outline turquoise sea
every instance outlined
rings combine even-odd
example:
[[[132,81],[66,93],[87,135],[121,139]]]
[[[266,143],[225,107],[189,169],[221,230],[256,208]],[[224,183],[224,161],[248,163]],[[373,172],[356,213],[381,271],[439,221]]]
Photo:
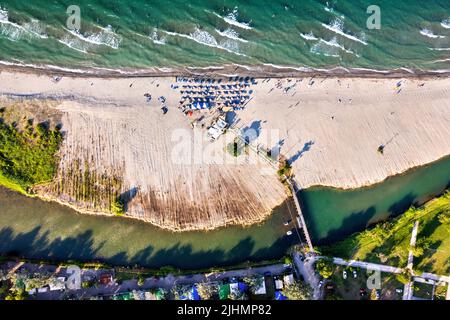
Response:
[[[137,72],[152,68],[159,68],[163,71],[192,67],[206,68],[223,65],[236,64],[250,68],[273,67],[291,67],[300,70],[308,69],[358,68],[384,70],[403,68],[416,71],[423,70],[441,71],[450,69],[450,0],[417,1],[413,0],[376,0],[381,12],[381,29],[368,29],[366,23],[370,15],[367,11],[368,6],[374,4],[372,0],[347,1],[341,0],[257,0],[241,1],[219,0],[76,0],[80,10],[80,30],[75,30],[67,26],[67,8],[75,2],[71,0],[52,1],[48,0],[23,1],[16,0],[0,0],[0,60],[3,65],[51,66],[58,68],[105,71],[110,69]]]

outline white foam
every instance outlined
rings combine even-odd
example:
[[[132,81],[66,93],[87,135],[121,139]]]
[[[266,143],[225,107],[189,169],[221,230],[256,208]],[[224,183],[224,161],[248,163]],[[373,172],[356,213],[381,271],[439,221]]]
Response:
[[[346,18],[342,15],[339,15],[339,14],[335,12],[334,8],[330,7],[328,2],[326,2],[326,6],[324,6],[324,10],[330,13],[340,17],[341,19],[345,19]]]
[[[291,70],[303,72],[308,72],[312,70],[311,68],[304,67],[300,67],[286,66],[273,64],[267,63],[266,63],[262,65],[267,66],[277,69],[282,70]]]
[[[328,24],[322,23],[322,26],[329,30],[346,38],[363,44],[368,45],[366,41],[355,36],[351,34],[347,33],[344,32],[344,24],[341,19],[336,19],[330,24]],[[364,33],[362,33],[363,38],[364,37]]]
[[[441,35],[437,35],[433,33],[434,32],[426,28],[425,28],[420,31],[421,36],[422,35],[431,38],[435,39],[440,38],[438,39],[446,38],[445,36]]]
[[[438,51],[450,51],[450,48],[428,48],[429,50]]]
[[[9,39],[9,40],[16,41],[20,39],[24,36],[37,37],[44,39],[48,38],[48,35],[42,30],[44,29],[38,20],[33,19],[29,22],[24,24],[23,26],[9,21],[9,16],[8,11],[0,7],[0,33]]]
[[[45,33],[44,29],[39,21],[35,19],[33,19],[28,23],[27,23],[23,26],[25,30],[26,30],[32,34],[42,39],[47,39],[48,37],[49,36]]]
[[[86,70],[78,69],[74,69],[68,68],[52,65],[41,65],[29,64],[21,62],[16,62],[6,61],[0,60],[0,65],[23,67],[24,67],[36,69],[49,69],[62,71],[76,73],[93,73]]]
[[[230,43],[230,39],[224,42],[219,44],[215,38],[210,34],[206,31],[198,29],[188,35],[175,32],[163,31],[172,36],[176,36],[188,39],[196,42],[203,45],[219,49],[238,55],[243,56],[247,55],[238,52],[238,47],[237,43]]]
[[[160,37],[159,38],[158,33],[156,28],[154,28],[150,36],[149,36],[152,41],[156,44],[161,45],[165,45],[167,41],[168,40],[164,37]]]
[[[232,40],[234,40],[246,43],[249,41],[241,38],[240,38],[238,33],[234,30],[230,28],[226,29],[227,30],[222,31],[218,29],[215,29],[218,34],[224,37],[226,37]]]
[[[27,33],[27,32],[22,26],[9,21],[9,15],[7,10],[0,7],[0,34],[1,34],[7,38],[12,41],[16,41],[20,39],[23,35]]]
[[[114,33],[111,26],[107,26],[106,28],[98,27],[101,31],[97,33],[94,33],[85,35],[76,30],[70,30],[66,29],[70,34],[85,42],[96,45],[104,45],[110,47],[114,49],[118,49],[122,38],[118,35]]]
[[[445,59],[439,59],[431,62],[431,63],[435,64],[433,63],[438,63],[450,61],[450,58],[443,58]]]
[[[229,24],[240,28],[249,30],[253,28],[250,25],[250,23],[240,22],[238,20],[238,11],[236,6],[233,11],[224,17],[214,12],[213,13],[213,14],[222,19],[227,23]]]
[[[338,42],[337,38],[333,37],[331,40],[327,40],[320,38],[318,42],[313,45],[310,50],[312,53],[331,57],[340,57],[340,51],[342,51],[346,53],[355,55],[355,56],[359,57],[360,56],[351,50],[346,48]]]
[[[324,44],[329,46],[338,48],[343,51],[347,53],[357,55],[357,54],[350,50],[345,48],[343,45],[339,44],[336,37],[333,37],[332,39],[328,41],[321,38],[319,41],[319,42],[324,43]]]
[[[300,33],[300,36],[304,39],[310,41],[318,40],[319,39],[315,37],[312,31],[306,34]]]
[[[61,39],[58,39],[57,41],[62,44],[72,49],[82,53],[87,53],[87,48],[85,48],[81,42],[76,39],[74,39],[68,36],[66,36]]]
[[[442,27],[448,29],[450,29],[450,18],[447,19],[442,21],[441,24]]]

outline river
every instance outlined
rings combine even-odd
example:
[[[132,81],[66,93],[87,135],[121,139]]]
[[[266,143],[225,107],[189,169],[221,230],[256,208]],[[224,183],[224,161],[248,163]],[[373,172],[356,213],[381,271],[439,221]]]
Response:
[[[234,264],[247,261],[257,261],[282,257],[289,247],[298,242],[295,231],[290,237],[286,233],[294,226],[284,226],[284,222],[295,212],[292,200],[275,209],[273,214],[264,223],[245,228],[233,226],[207,232],[192,232],[176,233],[163,230],[146,223],[125,218],[87,215],[80,214],[71,209],[61,205],[23,196],[0,187],[0,253],[38,259],[98,261],[122,265],[131,265],[136,264],[148,267],[159,267],[169,265],[185,269],[191,269]],[[371,187],[345,191],[331,188],[316,187],[303,191],[299,194],[310,233],[315,243],[323,243],[341,239],[351,233],[362,230],[371,223],[401,213],[413,203],[421,203],[442,192],[450,184],[450,156],[427,166],[411,170],[402,175],[395,176]]]

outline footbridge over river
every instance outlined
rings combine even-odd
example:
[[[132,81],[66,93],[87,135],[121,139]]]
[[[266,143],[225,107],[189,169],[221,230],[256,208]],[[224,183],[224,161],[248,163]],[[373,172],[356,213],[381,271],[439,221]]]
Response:
[[[288,184],[291,190],[292,195],[294,200],[297,213],[296,219],[300,230],[302,231],[305,238],[308,246],[311,253],[314,252],[314,248],[312,242],[303,214],[299,198],[298,197],[298,192],[301,190],[296,182],[293,178],[289,178],[284,175],[283,177]],[[242,128],[238,128],[237,129],[235,125],[231,125],[228,129],[230,131],[246,145],[262,159],[268,163],[276,170],[278,170],[279,163],[278,159],[276,160],[271,157],[267,155],[267,151],[260,145],[253,142],[249,142],[242,133]]]

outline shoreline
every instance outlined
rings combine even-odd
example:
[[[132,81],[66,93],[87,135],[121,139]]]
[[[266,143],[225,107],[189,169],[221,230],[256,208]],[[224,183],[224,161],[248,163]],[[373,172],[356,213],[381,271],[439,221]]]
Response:
[[[272,209],[272,212],[264,217],[257,221],[249,221],[245,223],[235,222],[230,222],[220,226],[205,228],[178,229],[156,224],[149,220],[124,214],[125,215],[116,215],[112,213],[88,210],[78,207],[71,203],[65,202],[55,197],[29,193],[25,194],[21,193],[16,190],[11,189],[1,184],[0,186],[12,192],[16,192],[24,196],[47,202],[52,202],[71,209],[77,214],[123,219],[123,218],[150,224],[164,231],[175,233],[194,232],[200,232],[207,233],[230,227],[238,227],[247,228],[256,226],[262,224],[274,214],[276,209],[285,205],[288,201],[292,201],[293,195],[288,196],[284,202],[278,206]],[[409,168],[402,172],[387,177],[381,181],[372,184],[354,188],[343,188],[324,185],[315,185],[299,190],[297,197],[299,192],[306,191],[313,189],[331,189],[337,191],[355,191],[363,189],[368,189],[376,187],[391,179],[406,175],[416,170],[431,166],[437,162],[450,158],[450,154],[441,158],[426,164],[416,166]],[[429,199],[424,201],[421,205],[422,205],[438,196],[433,196]],[[440,195],[444,194],[448,187],[440,194]],[[387,219],[395,219],[396,217]]]
[[[410,78],[427,79],[439,77],[450,77],[450,69],[427,70],[402,68],[388,69],[383,70],[362,68],[357,67],[353,68],[348,68],[337,66],[329,69],[323,68],[298,67],[292,66],[281,66],[266,64],[252,66],[232,64],[226,64],[221,66],[199,67],[151,67],[143,69],[134,69],[130,68],[116,69],[99,67],[81,68],[68,68],[50,65],[41,65],[25,64],[4,62],[0,61],[0,71],[27,73],[43,75],[58,75],[85,78],[109,78],[113,79],[122,78],[159,78],[180,76],[189,77],[209,77],[224,78],[232,76],[251,76],[257,78],[291,78],[314,77],[369,78]]]
[[[195,232],[202,232],[206,233],[216,231],[230,227],[235,227],[248,228],[257,226],[265,222],[274,214],[276,209],[284,205],[285,202],[293,199],[291,195],[284,202],[271,210],[270,214],[263,216],[258,220],[252,221],[246,221],[245,223],[234,221],[218,226],[211,227],[191,228],[173,228],[169,226],[160,225],[153,222],[148,219],[130,216],[125,214],[121,215],[116,215],[113,213],[98,211],[93,211],[77,207],[77,206],[71,203],[65,202],[55,197],[36,194],[25,194],[19,193],[24,196],[41,200],[46,202],[55,203],[73,210],[76,214],[96,216],[106,217],[108,218],[129,219],[150,224],[155,227],[165,231],[174,233]],[[18,191],[10,189],[2,185],[1,186],[13,192],[17,192]]]
[[[443,161],[447,158],[450,158],[450,154],[441,157],[435,160],[423,164],[415,165],[406,169],[402,171],[388,176],[381,180],[374,183],[362,185],[357,187],[337,187],[332,185],[320,184],[311,185],[305,188],[300,189],[302,190],[319,189],[331,189],[337,191],[355,191],[361,189],[370,189],[375,187],[385,182],[390,179],[409,174],[412,171],[427,167],[432,165],[438,162]]]

